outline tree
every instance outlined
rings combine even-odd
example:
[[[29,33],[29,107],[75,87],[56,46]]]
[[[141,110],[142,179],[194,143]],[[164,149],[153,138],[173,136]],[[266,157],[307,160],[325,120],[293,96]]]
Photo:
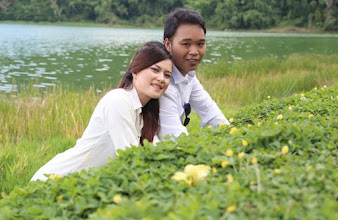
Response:
[[[11,0],[1,0],[0,3],[0,7],[3,12],[5,12],[9,9],[7,8],[13,3],[9,1]]]
[[[333,21],[332,16],[332,8],[334,1],[335,0],[325,0],[325,1],[327,8],[327,12],[325,22],[326,25],[330,25]]]
[[[59,6],[57,0],[50,0],[51,4],[51,7],[54,13],[54,15],[58,22],[59,20],[60,22],[62,15],[62,11],[64,10],[60,7]]]

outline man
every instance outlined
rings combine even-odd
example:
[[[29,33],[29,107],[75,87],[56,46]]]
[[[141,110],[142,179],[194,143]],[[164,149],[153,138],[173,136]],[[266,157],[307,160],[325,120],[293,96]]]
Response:
[[[190,120],[189,116],[192,107],[202,119],[200,126],[210,125],[215,126],[221,123],[226,124],[230,124],[215,102],[211,98],[200,83],[196,76],[195,71],[198,67],[206,51],[206,41],[205,37],[206,33],[205,23],[203,17],[195,11],[187,9],[179,9],[167,16],[164,27],[164,45],[171,55],[174,63],[171,80],[168,88],[164,94],[160,98],[160,126],[159,137],[164,137],[169,134],[177,137],[183,133],[188,134],[186,126]]]

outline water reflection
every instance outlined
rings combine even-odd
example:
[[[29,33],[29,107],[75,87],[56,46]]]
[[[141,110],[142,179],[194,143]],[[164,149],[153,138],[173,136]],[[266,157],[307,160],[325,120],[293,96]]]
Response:
[[[115,86],[126,69],[132,56],[138,47],[145,42],[151,40],[162,41],[162,30],[113,28],[91,27],[74,27],[4,24],[0,24],[0,90],[10,91],[19,87],[11,85],[13,78],[19,86],[30,80],[39,80],[35,87],[43,87],[54,86],[59,82],[69,83],[79,87],[87,88],[93,83],[99,90],[107,83]],[[203,63],[218,63],[220,58],[225,58],[229,64],[237,60],[243,60],[263,56],[272,56],[283,57],[296,52],[313,52],[321,54],[327,54],[338,53],[338,35],[265,33],[257,33],[208,31],[207,36],[207,52]]]

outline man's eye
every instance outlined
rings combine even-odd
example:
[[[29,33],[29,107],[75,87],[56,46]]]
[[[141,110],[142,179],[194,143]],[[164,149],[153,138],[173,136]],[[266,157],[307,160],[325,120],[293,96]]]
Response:
[[[199,46],[204,46],[206,44],[204,43],[199,43]]]
[[[183,46],[189,46],[191,44],[187,43],[182,43]]]

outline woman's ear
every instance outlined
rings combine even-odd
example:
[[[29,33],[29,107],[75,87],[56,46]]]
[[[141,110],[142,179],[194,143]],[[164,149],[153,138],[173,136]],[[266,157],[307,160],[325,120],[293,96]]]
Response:
[[[136,73],[132,73],[133,79],[136,80],[137,76],[137,74]]]
[[[166,49],[169,53],[170,55],[171,53],[171,42],[167,37],[164,41],[164,46],[165,44]]]

